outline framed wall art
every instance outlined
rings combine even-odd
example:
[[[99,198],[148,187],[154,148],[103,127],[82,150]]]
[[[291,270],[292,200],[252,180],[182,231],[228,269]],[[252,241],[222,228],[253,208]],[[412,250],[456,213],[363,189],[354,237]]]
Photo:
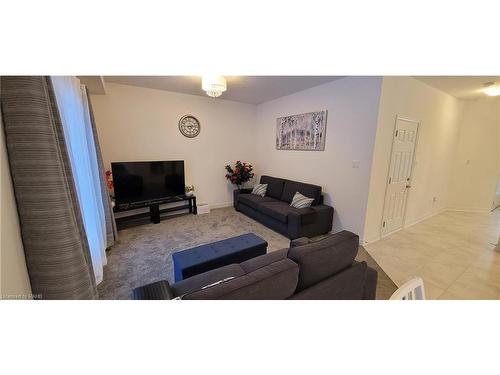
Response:
[[[327,116],[327,110],[298,114],[277,118],[276,135],[276,148],[279,150],[292,150],[315,151],[323,151],[325,147]]]

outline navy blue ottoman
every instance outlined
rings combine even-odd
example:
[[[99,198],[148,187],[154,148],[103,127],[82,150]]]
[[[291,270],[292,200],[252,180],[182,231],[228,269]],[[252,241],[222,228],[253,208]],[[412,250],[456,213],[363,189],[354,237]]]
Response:
[[[258,256],[266,254],[268,243],[264,240],[253,233],[249,233],[235,237],[177,252],[172,255],[174,266],[175,283],[192,276],[214,269],[234,263],[240,263]]]

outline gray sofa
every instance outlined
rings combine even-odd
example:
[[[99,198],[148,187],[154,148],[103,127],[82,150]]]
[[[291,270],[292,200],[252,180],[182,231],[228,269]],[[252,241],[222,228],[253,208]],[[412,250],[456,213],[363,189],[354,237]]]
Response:
[[[166,281],[161,281],[133,290],[133,299],[170,299],[179,298],[188,300],[243,299],[257,300],[262,299],[336,300],[357,299],[376,299],[377,272],[365,263],[355,261],[359,246],[359,236],[347,231],[332,234],[316,242],[304,237],[290,242],[292,247],[272,252],[237,264],[232,264],[196,275],[171,285]]]
[[[310,237],[325,234],[331,231],[334,211],[333,207],[324,204],[320,186],[268,176],[261,176],[260,183],[268,185],[266,195],[264,197],[250,193],[252,189],[234,190],[234,206],[236,210],[243,213],[261,223],[291,239],[303,237]],[[314,199],[311,207],[298,209],[289,206],[296,192]]]

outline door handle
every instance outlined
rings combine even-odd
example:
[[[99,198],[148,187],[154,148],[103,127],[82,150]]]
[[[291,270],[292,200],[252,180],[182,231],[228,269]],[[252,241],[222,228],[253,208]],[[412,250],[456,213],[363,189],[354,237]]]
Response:
[[[411,188],[411,185],[406,185],[407,190],[408,189]]]

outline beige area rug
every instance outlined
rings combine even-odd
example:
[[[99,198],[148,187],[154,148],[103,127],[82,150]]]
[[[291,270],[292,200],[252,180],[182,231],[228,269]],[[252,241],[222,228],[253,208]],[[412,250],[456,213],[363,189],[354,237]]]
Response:
[[[160,280],[167,280],[173,283],[173,267],[171,254],[177,251],[243,234],[252,232],[266,240],[268,244],[268,252],[288,247],[289,239],[236,211],[231,207],[212,210],[209,214],[199,215],[185,215],[163,218],[159,224],[148,224],[137,226],[119,231],[119,239],[117,244],[107,252],[108,263],[104,270],[104,281],[98,285],[99,294],[101,299],[128,299],[134,288]],[[357,259],[364,260],[379,272],[377,299],[387,299],[397,287],[361,246]]]

